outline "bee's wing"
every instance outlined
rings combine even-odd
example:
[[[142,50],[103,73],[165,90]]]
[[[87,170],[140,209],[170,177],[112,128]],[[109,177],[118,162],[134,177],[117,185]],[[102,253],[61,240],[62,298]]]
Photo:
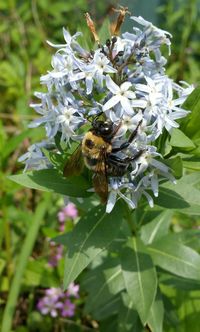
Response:
[[[101,203],[104,204],[107,202],[108,194],[108,184],[106,175],[103,173],[95,173],[93,179],[93,185],[96,193],[97,193],[101,200]]]
[[[66,165],[64,166],[63,175],[67,177],[68,176],[78,175],[82,172],[84,165],[84,163],[82,153],[81,145],[78,146],[78,147],[73,153],[67,161]]]
[[[104,152],[102,152],[101,157],[99,161],[99,168],[100,168],[99,170],[97,165],[96,171],[93,177],[93,184],[95,191],[99,196],[101,200],[102,204],[104,204],[107,202],[108,194],[108,183],[106,167],[106,156]],[[102,163],[104,165],[104,169],[102,172]]]

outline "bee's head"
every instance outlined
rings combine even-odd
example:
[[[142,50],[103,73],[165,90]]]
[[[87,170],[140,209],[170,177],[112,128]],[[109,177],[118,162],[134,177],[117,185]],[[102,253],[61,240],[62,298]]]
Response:
[[[101,136],[104,138],[109,137],[113,132],[113,123],[109,121],[103,121],[94,119],[92,123],[92,128],[94,131],[96,135]]]

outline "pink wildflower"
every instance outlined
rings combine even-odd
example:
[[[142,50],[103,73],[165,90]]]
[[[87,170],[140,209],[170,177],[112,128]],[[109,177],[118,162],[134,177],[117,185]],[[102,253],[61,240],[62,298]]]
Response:
[[[56,302],[55,298],[47,296],[46,296],[41,299],[40,300],[37,305],[38,310],[44,315],[50,314],[51,317],[57,317],[58,315],[58,309],[62,308],[62,303],[60,302]]]
[[[50,255],[48,263],[50,267],[51,266],[54,267],[58,265],[58,261],[62,258],[63,251],[63,247],[64,246],[60,245],[55,244],[52,240],[50,243]]]
[[[68,299],[66,299],[61,310],[61,315],[64,317],[70,317],[74,316],[75,308],[75,304],[73,303]]]
[[[74,282],[73,282],[71,283],[70,283],[66,292],[68,296],[72,296],[76,298],[80,297],[79,296],[79,287],[78,283],[76,286]]]
[[[68,218],[75,219],[78,215],[78,211],[75,205],[71,202],[67,204],[58,214],[58,219],[60,223],[66,222],[64,221]]]

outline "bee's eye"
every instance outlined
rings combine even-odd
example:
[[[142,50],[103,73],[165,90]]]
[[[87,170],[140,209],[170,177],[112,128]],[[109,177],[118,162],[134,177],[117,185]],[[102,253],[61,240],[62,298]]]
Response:
[[[106,125],[105,123],[101,128],[100,130],[102,134],[103,135],[110,134],[112,131],[112,126],[109,124]]]
[[[101,128],[104,130],[102,131],[106,132],[110,131],[110,126],[105,126]]]

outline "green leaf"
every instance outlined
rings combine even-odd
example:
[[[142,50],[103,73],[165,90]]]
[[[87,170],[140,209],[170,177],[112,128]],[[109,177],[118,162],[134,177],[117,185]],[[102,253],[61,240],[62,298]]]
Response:
[[[174,190],[172,190],[175,188],[175,184],[173,189],[169,189],[168,186],[169,184],[167,183],[166,185],[160,186],[159,190],[159,194],[157,198],[154,198],[154,203],[159,206],[170,209],[182,209],[190,207],[190,204],[185,200],[183,196],[179,194]]]
[[[0,258],[0,275],[1,275],[6,265],[6,261],[4,259]]]
[[[177,240],[173,239],[169,236],[166,236],[158,241],[153,243],[148,249],[150,253],[155,264],[159,266],[165,270],[170,272],[176,275],[191,279],[195,279],[196,280],[200,279],[200,255],[195,251],[190,248],[180,244]]]
[[[173,129],[169,143],[171,146],[181,148],[194,149],[195,147],[195,145],[191,139],[184,134],[181,130],[176,128],[177,129]]]
[[[200,184],[200,172],[193,172],[193,173],[186,175],[180,180],[179,179],[179,183],[182,183],[188,185],[188,184],[191,185],[195,186],[199,184]]]
[[[154,242],[168,233],[168,230],[171,222],[172,214],[173,214],[171,211],[165,210],[154,219],[154,220],[147,224],[141,227],[141,238],[145,244],[150,244]]]
[[[13,152],[25,138],[29,137],[30,130],[27,130],[23,132],[15,136],[14,136],[8,140],[4,146],[3,150],[2,151],[2,158],[5,158],[10,155],[9,154]]]
[[[170,274],[165,273],[160,279],[159,281],[161,285],[165,285],[175,288],[173,289],[178,289],[186,291],[197,290],[199,290],[200,288],[200,280],[197,281],[193,279],[188,279],[181,277],[173,276]]]
[[[176,157],[168,159],[164,159],[163,161],[165,165],[166,164],[169,168],[170,167],[173,172],[174,177],[177,179],[181,178],[183,174],[183,166],[181,157],[177,156]]]
[[[157,283],[156,272],[151,259],[142,241],[133,237],[128,239],[126,247],[123,249],[121,257],[121,262],[125,285],[134,307],[137,311],[143,324],[147,322],[148,315],[156,294]]]
[[[57,236],[52,239],[55,243],[61,244],[67,246],[71,245],[70,244],[70,240],[72,232],[71,231],[66,233],[65,233]]]
[[[183,166],[185,168],[196,171],[200,171],[200,161],[199,157],[197,158],[198,157],[193,157],[191,158],[186,158],[182,160]]]
[[[64,285],[65,288],[81,273],[83,269],[109,245],[116,237],[119,231],[122,220],[122,210],[120,205],[116,205],[113,211],[109,214],[105,213],[105,208],[98,206],[93,209],[84,217],[80,219],[80,220],[71,233],[68,239],[68,243],[69,247],[66,256],[65,264]]]
[[[22,174],[9,176],[8,178],[13,181],[21,185],[34,189],[57,193],[70,196],[81,197],[86,197],[91,195],[91,193],[87,191],[90,187],[90,185],[83,177],[79,176],[65,178],[60,175],[57,170],[53,169],[46,169],[37,171],[29,172]]]
[[[186,118],[181,121],[180,129],[191,139],[196,139],[200,137],[199,122],[200,124],[200,111],[199,113],[200,105],[200,86],[193,91],[187,99],[182,106],[183,109],[190,110],[191,112]]]
[[[105,319],[111,316],[112,315],[117,314],[119,311],[119,307],[121,303],[121,297],[118,293],[116,296],[112,298],[106,303],[102,306],[97,308],[93,313],[93,318],[99,320]]]
[[[122,301],[121,305],[119,309],[118,322],[118,332],[127,332],[129,331],[140,332],[142,331],[142,327],[140,322],[139,317],[137,313],[134,309],[133,305],[133,301],[132,301],[127,293],[122,293]]]
[[[200,304],[200,291],[196,291],[185,293],[185,291],[178,291],[177,294],[176,300],[176,304],[178,308],[178,313],[180,318],[180,322],[177,330],[181,332],[189,332],[187,331],[195,332],[199,332],[199,326]]]
[[[42,148],[42,152],[43,152],[45,156],[56,169],[60,171],[63,171],[63,166],[66,160],[66,155],[63,153],[61,154],[53,152],[44,148]]]
[[[34,261],[36,260],[28,262],[24,275],[24,280],[23,284],[29,287],[31,286],[34,287],[39,286],[47,288],[48,287],[60,287],[59,280],[56,273],[55,274],[55,269],[48,268],[46,267],[46,263],[45,261],[39,262],[41,261]]]
[[[99,31],[98,30],[98,34],[100,41],[100,42],[102,45],[105,44],[106,40],[110,38],[111,37],[110,32],[110,23],[109,19],[105,18],[107,19],[104,19],[103,23]]]
[[[159,291],[158,291],[154,302],[153,303],[151,307],[150,312],[147,323],[150,328],[151,331],[154,332],[163,332],[163,326],[164,312],[164,308],[161,295]]]
[[[176,182],[178,184],[166,183],[160,187],[160,192],[158,198],[154,198],[155,204],[165,207],[165,208],[177,210],[181,209],[181,212],[191,215],[200,215],[200,190],[196,189],[200,187],[200,172],[195,172],[183,177]]]
[[[105,320],[99,322],[99,330],[97,331],[102,332],[106,332],[117,331],[118,329],[117,314],[113,315],[110,315],[107,319],[103,319]]]
[[[200,214],[200,206],[198,205],[194,205],[196,204],[192,205],[191,207],[181,209],[181,212],[185,214],[191,216],[189,215],[194,216],[199,216]]]
[[[125,288],[122,272],[121,266],[118,258],[108,258],[107,261],[96,268],[88,272],[85,278],[82,282],[82,285],[86,290],[88,294],[85,309],[88,312],[92,312],[94,308],[99,307],[104,303],[111,299],[115,295]]]
[[[187,246],[188,246],[197,251],[200,251],[200,230],[198,229],[188,229],[190,230],[186,230],[176,233],[172,233],[170,236],[175,240]]]
[[[200,191],[193,187],[192,183],[190,184],[189,182],[186,186],[186,182],[182,179],[179,179],[176,184],[173,184],[168,182],[160,186],[160,190],[158,198],[153,199],[157,205],[165,207],[171,209],[182,209],[186,208],[191,207],[194,205],[196,206],[200,206]]]

